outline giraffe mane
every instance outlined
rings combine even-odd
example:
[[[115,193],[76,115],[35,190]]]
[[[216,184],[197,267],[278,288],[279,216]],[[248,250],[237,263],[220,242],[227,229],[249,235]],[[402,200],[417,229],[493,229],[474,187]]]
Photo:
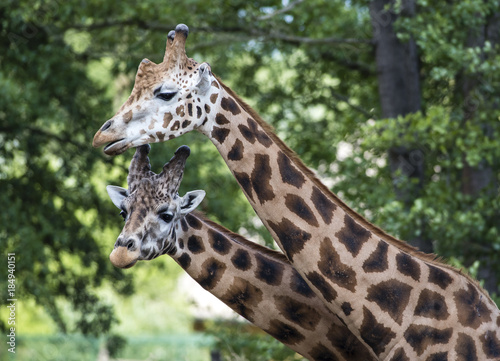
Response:
[[[488,292],[481,287],[479,282],[462,269],[458,269],[451,265],[445,262],[443,258],[433,253],[424,253],[406,242],[395,237],[389,234],[377,226],[368,221],[368,220],[351,208],[319,180],[316,176],[303,162],[292,149],[291,149],[276,135],[273,127],[261,118],[259,114],[254,110],[230,88],[222,82],[220,78],[216,77],[218,81],[225,91],[264,129],[267,134],[305,175],[310,178],[319,189],[337,205],[341,207],[347,214],[362,225],[368,230],[399,249],[430,264],[440,266],[460,275],[464,276],[470,281],[484,291],[489,297]]]
[[[269,256],[275,259],[285,263],[289,263],[289,261],[285,255],[279,251],[266,247],[264,249],[255,243],[234,232],[233,232],[219,224],[207,218],[203,212],[196,210],[190,213],[196,217],[202,219],[204,222],[217,231],[227,236],[236,242],[240,244],[245,245],[254,250]]]

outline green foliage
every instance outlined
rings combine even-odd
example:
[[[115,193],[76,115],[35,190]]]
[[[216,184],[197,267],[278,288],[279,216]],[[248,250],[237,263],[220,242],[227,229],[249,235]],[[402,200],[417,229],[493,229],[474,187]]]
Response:
[[[215,321],[207,328],[207,334],[214,336],[215,342],[212,349],[219,352],[223,360],[244,361],[265,361],[269,360],[280,361],[305,360],[304,358],[268,335],[246,323],[240,322],[231,322]]]
[[[108,350],[110,358],[116,358],[120,351],[125,348],[127,342],[125,338],[119,335],[111,335],[107,338],[106,343],[106,349]]]
[[[167,335],[149,336],[140,336],[128,338],[126,346],[117,352],[117,357],[124,359],[144,360],[145,359],[153,361],[173,360],[190,361],[210,361],[210,352],[213,342],[211,338],[201,334],[196,334],[188,335],[182,334],[178,335],[174,334]]]
[[[121,319],[124,330],[133,322],[112,308],[112,300],[101,295],[104,288],[125,296],[134,293],[155,297],[154,281],[148,292],[131,279],[153,277],[134,268],[124,272],[112,267],[107,258],[122,224],[104,189],[107,184],[125,185],[126,172],[133,151],[112,159],[91,147],[93,134],[128,96],[139,61],[145,56],[158,63],[162,58],[166,35],[178,22],[189,24],[191,31],[187,45],[188,56],[211,63],[213,72],[251,104],[301,158],[352,207],[384,229],[406,240],[422,234],[434,241],[436,253],[468,268],[479,261],[478,276],[482,265],[490,265],[496,276],[500,277],[498,257],[500,246],[499,154],[500,98],[499,43],[493,36],[480,43],[478,34],[494,32],[495,27],[487,26],[498,13],[498,1],[469,0],[455,3],[418,1],[415,17],[400,17],[396,26],[401,42],[413,38],[418,45],[422,100],[421,112],[393,119],[381,119],[372,29],[368,1],[313,0],[297,3],[286,11],[279,11],[286,5],[282,0],[242,1],[124,1],[118,6],[108,1],[49,1],[5,0],[0,5],[0,145],[0,240],[3,261],[7,253],[16,253],[17,297],[43,306],[60,330],[97,335],[119,327],[114,320]],[[201,207],[210,217],[237,232],[246,232],[271,244],[269,234],[255,222],[255,215],[212,144],[199,134],[190,134],[166,143],[153,145],[151,156],[154,171],[160,169],[180,144],[188,144],[192,149],[181,190],[206,189],[207,197]],[[399,145],[415,150],[408,168],[423,164],[425,175],[422,187],[404,174],[391,174],[386,160],[388,150]],[[468,173],[478,171],[490,172],[491,183],[479,192],[463,192]],[[153,273],[165,270],[169,293],[179,273],[157,260],[142,266]],[[395,196],[395,188],[414,191],[411,200],[404,204]],[[0,289],[6,290],[6,261],[0,262]],[[252,352],[273,353],[274,347],[261,346],[257,340]],[[125,298],[122,309],[135,306]],[[141,324],[141,333],[149,326]]]

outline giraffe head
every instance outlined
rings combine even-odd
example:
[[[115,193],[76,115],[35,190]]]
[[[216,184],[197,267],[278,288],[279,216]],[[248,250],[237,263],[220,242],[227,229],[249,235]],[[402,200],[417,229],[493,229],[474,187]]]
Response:
[[[115,155],[123,153],[128,148],[150,143],[159,142],[177,137],[201,126],[206,120],[206,113],[209,112],[208,99],[211,93],[212,82],[215,78],[208,63],[199,64],[186,56],[185,44],[189,31],[187,25],[181,24],[168,34],[164,60],[158,65],[147,59],[142,60],[137,71],[134,87],[129,98],[112,118],[105,122],[101,128],[94,136],[93,146],[97,147],[107,144],[103,151],[109,155]]]
[[[139,260],[149,260],[166,253],[174,254],[177,249],[176,241],[176,226],[181,219],[196,208],[204,198],[205,192],[201,190],[188,192],[182,198],[178,194],[178,189],[181,181],[186,160],[190,153],[189,147],[185,146],[180,147],[170,161],[164,165],[162,172],[158,174],[152,173],[148,156],[150,145],[144,145],[137,148],[129,168],[129,174],[127,179],[129,190],[115,186],[108,186],[107,191],[114,204],[121,210],[121,214],[125,220],[125,225],[116,242],[110,257],[111,262],[117,267],[124,268],[132,267]]]

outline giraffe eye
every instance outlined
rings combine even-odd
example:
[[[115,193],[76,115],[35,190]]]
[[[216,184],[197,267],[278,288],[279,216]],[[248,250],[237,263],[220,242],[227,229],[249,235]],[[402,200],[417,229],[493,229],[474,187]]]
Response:
[[[120,214],[124,220],[125,220],[127,216],[127,212],[123,210],[121,210]]]
[[[177,93],[178,92],[166,92],[164,93],[158,93],[156,96],[156,97],[165,101],[169,101],[172,100]]]
[[[161,219],[165,222],[167,223],[171,222],[173,218],[173,214],[169,213],[160,213],[159,215],[160,219]]]

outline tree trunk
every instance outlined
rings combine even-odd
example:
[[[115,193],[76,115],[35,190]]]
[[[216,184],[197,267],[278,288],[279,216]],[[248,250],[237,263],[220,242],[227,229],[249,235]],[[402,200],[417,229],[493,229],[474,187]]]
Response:
[[[370,13],[376,47],[376,59],[379,93],[383,118],[392,118],[420,111],[421,107],[421,101],[418,56],[416,42],[412,39],[405,43],[401,42],[398,38],[393,25],[399,16],[415,16],[415,0],[403,0],[400,15],[386,8],[389,6],[393,8],[395,0],[375,0],[370,3]],[[388,157],[389,165],[394,185],[396,196],[409,209],[414,201],[418,197],[423,186],[424,174],[424,151],[404,146],[389,148]],[[425,236],[425,229],[421,229],[408,242],[427,253],[433,252],[432,241]],[[408,182],[408,178],[415,180],[417,182]]]
[[[468,163],[464,154],[464,166],[461,173],[462,193],[474,197],[479,197],[482,192],[487,192],[492,197],[498,196],[496,177],[491,166],[484,160],[480,161],[478,165],[472,165]],[[487,81],[482,74],[473,74],[472,76],[464,75],[461,90],[464,102],[464,123],[477,121],[478,117],[477,111],[481,102],[488,98],[487,94],[482,94],[482,89],[483,82]],[[493,47],[499,43],[500,37],[500,13],[496,13],[488,19],[487,23],[478,29],[472,29],[466,45],[473,48],[477,47],[484,48],[485,41],[489,41]],[[494,269],[496,264],[491,259],[490,252],[494,252],[488,245],[484,245],[485,253],[478,259],[480,262],[477,278],[484,280],[484,288],[491,293],[499,293],[498,278],[497,274]],[[492,136],[492,128],[480,123],[481,128],[486,136]],[[482,245],[481,239],[470,239],[469,243]],[[473,263],[476,259],[468,259],[468,263]],[[494,104],[492,108],[498,108],[498,104]],[[482,61],[486,60],[483,55]]]

